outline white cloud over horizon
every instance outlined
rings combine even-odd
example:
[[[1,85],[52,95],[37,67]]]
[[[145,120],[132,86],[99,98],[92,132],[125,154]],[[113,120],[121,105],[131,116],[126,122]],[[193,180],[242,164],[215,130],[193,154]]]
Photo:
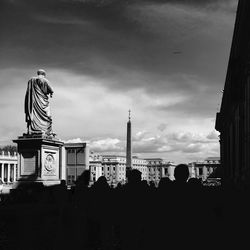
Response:
[[[196,160],[202,160],[210,156],[219,156],[219,150],[218,135],[217,136],[214,135],[218,134],[214,131],[209,132],[208,134],[190,133],[178,132],[180,133],[167,133],[163,135],[157,134],[154,135],[148,132],[144,131],[139,131],[132,139],[132,148],[133,154],[138,156],[144,158],[152,157],[154,155],[170,161],[174,161],[175,163],[188,162]],[[117,138],[111,138],[94,138],[88,142],[91,151],[102,154],[106,154],[125,155],[126,149],[126,138],[121,139]],[[80,142],[87,142],[80,138],[77,138],[66,141],[67,142],[75,143]],[[179,157],[174,158],[170,155],[178,155],[179,153]],[[209,136],[213,133],[213,137]]]

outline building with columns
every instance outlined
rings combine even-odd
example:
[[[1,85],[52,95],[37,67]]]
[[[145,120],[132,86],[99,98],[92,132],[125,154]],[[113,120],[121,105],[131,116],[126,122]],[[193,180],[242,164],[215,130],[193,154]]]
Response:
[[[167,177],[171,180],[174,180],[174,170],[176,165],[172,162],[163,160],[162,158],[150,158],[146,159],[147,163],[148,175],[148,181],[151,182],[151,181],[155,183],[155,184],[157,187],[161,178]]]
[[[97,181],[100,176],[105,176],[109,184],[115,186],[119,183],[124,184],[126,183],[126,175],[127,167],[126,160],[127,160],[126,156],[110,155],[99,155],[92,152],[90,155],[89,159],[90,171],[91,176],[90,177],[90,185],[91,185],[96,181]],[[134,156],[131,161],[132,169],[138,169],[141,173],[141,179],[144,180],[148,180],[148,167],[147,169],[148,162],[147,160],[139,158],[135,156]]]
[[[188,164],[189,167],[190,177],[201,179],[203,182],[207,180],[210,175],[218,168],[221,167],[220,162],[220,157],[209,157],[202,161],[198,161],[194,162]]]
[[[0,155],[0,178],[4,184],[12,184],[16,181],[18,170],[17,172],[18,164],[18,159],[17,154],[15,151],[13,155],[9,152],[6,152],[2,151]]]
[[[102,161],[103,159],[102,155],[95,153],[92,150],[89,155],[89,161],[90,179],[90,185],[92,185],[97,181],[100,176],[104,175],[104,169],[102,165]]]
[[[102,175],[105,176],[109,184],[115,186],[120,182],[122,184],[124,184],[126,181],[126,158],[125,156],[107,155],[103,155],[102,168]]]
[[[147,180],[148,182],[148,161],[144,159],[134,156],[132,158],[132,169],[136,169],[140,171],[141,173],[141,180]]]

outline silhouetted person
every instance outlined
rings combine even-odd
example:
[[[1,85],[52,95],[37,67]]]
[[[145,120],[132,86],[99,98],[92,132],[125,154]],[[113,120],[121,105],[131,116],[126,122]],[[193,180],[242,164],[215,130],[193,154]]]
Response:
[[[202,186],[201,180],[197,178],[191,177],[193,178],[189,178],[187,184],[188,182],[189,187],[193,188],[194,189],[200,189]]]
[[[175,167],[174,174],[175,179],[173,182],[173,193],[171,203],[171,212],[170,223],[173,231],[178,232],[178,234],[172,235],[174,240],[177,244],[176,248],[179,248],[180,238],[183,241],[188,241],[191,236],[190,230],[189,226],[193,219],[193,216],[195,216],[195,211],[192,211],[192,207],[190,203],[190,198],[193,194],[189,192],[187,182],[189,175],[189,167],[185,164],[180,164]]]
[[[122,190],[122,184],[119,182],[116,187],[116,190]]]
[[[131,185],[138,185],[141,181],[141,173],[140,171],[136,169],[132,169],[128,174],[128,183],[126,184]]]
[[[91,189],[91,195],[90,199],[92,204],[90,214],[91,214],[89,224],[89,236],[88,240],[89,242],[89,246],[94,249],[110,249],[112,245],[112,228],[114,220],[113,203],[112,194],[113,196],[114,189],[110,188],[106,178],[104,176],[100,176]]]
[[[142,180],[141,183],[142,188],[146,190],[150,189],[149,188],[149,184],[148,186],[147,180]]]
[[[149,200],[145,200],[147,196],[146,195],[147,190],[146,190],[144,185],[142,185],[141,180],[141,173],[138,169],[133,169],[128,172],[127,178],[128,176],[128,183],[124,187],[124,198],[121,202],[121,207],[120,205],[121,213],[120,220],[121,220],[120,224],[121,228],[121,246],[122,250],[143,249],[143,224],[147,216],[144,212],[146,209],[146,205]]]
[[[189,175],[189,169],[187,165],[185,164],[180,164],[176,166],[174,171],[175,183],[178,185],[185,185],[187,182]]]
[[[156,186],[154,182],[155,181],[150,181],[149,183],[149,187],[152,192],[154,192],[156,190]]]
[[[164,178],[161,178],[158,185],[158,189],[164,191],[170,189],[172,185],[172,181],[167,177],[162,177]]]
[[[67,218],[62,235],[57,244],[55,244],[55,249],[72,249],[76,248],[76,249],[80,246],[85,250],[88,246],[88,223],[90,215],[91,207],[90,195],[88,185],[89,187],[90,174],[90,170],[85,170],[78,178],[76,182],[75,191],[74,191],[71,205],[68,210],[66,218]]]

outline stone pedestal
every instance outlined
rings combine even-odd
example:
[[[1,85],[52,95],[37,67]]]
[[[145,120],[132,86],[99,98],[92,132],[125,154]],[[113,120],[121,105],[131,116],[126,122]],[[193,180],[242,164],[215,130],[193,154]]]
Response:
[[[55,138],[45,136],[41,134],[33,135],[24,134],[24,135],[19,137],[15,140],[13,142],[17,143],[18,155],[18,173],[17,184],[23,182],[42,182],[46,186],[52,185],[59,184],[62,177],[62,166],[63,168],[62,159],[62,148],[64,143]]]

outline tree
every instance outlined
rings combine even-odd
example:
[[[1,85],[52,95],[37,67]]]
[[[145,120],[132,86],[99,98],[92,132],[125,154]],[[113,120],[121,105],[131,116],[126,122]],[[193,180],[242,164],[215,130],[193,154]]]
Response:
[[[1,153],[2,151],[7,152],[9,151],[13,156],[14,152],[17,152],[17,147],[14,145],[4,145],[6,146],[1,146],[0,149]]]

